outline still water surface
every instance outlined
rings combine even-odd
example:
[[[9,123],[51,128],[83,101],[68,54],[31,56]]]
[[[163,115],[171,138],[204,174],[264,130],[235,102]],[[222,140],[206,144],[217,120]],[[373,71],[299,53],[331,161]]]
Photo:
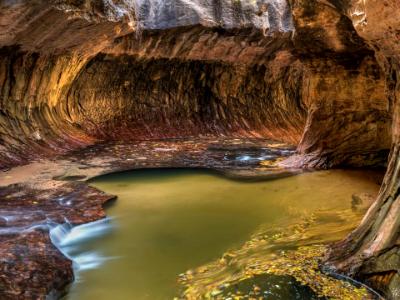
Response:
[[[343,237],[352,226],[356,226],[366,209],[351,209],[352,195],[359,193],[369,193],[375,196],[379,188],[379,174],[372,172],[333,170],[303,174],[278,180],[258,182],[243,182],[230,180],[210,172],[198,170],[142,170],[103,176],[91,181],[92,185],[108,193],[118,195],[118,200],[106,210],[110,220],[101,222],[95,227],[100,235],[95,238],[78,238],[79,242],[65,245],[64,250],[81,264],[81,270],[77,272],[77,279],[70,289],[67,300],[80,300],[171,299],[178,294],[177,278],[179,274],[219,258],[227,250],[239,247],[261,226],[269,228],[281,224],[290,224],[298,221],[299,216],[320,210],[331,211],[345,211],[352,217],[347,217],[343,228],[328,229],[324,235],[324,219],[319,225],[323,234],[318,236],[318,242],[326,242]],[[75,231],[73,235],[85,232],[84,228]]]

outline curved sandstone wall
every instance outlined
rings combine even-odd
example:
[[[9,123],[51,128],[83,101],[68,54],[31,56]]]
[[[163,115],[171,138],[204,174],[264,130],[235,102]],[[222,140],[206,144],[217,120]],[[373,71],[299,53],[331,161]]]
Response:
[[[61,153],[106,139],[159,138],[214,135],[266,137],[298,144],[298,155],[289,164],[314,167],[329,167],[341,164],[360,165],[378,164],[386,159],[391,140],[390,133],[391,113],[387,98],[385,76],[377,64],[373,52],[356,34],[350,22],[335,4],[329,6],[296,1],[290,5],[283,1],[268,1],[257,6],[232,7],[224,2],[219,4],[229,6],[230,15],[219,14],[218,4],[200,3],[196,9],[182,5],[188,10],[202,9],[205,14],[194,15],[181,24],[171,22],[182,12],[177,11],[175,17],[164,10],[154,15],[154,23],[149,22],[149,11],[138,16],[127,1],[111,6],[100,1],[57,1],[53,3],[16,1],[3,4],[0,70],[1,104],[0,125],[1,167],[24,163],[34,158]],[[268,23],[261,23],[262,16],[268,19]],[[148,4],[155,9],[155,2]]]
[[[329,262],[338,270],[357,277],[379,291],[389,299],[400,299],[400,252],[399,248],[400,234],[399,226],[400,190],[400,83],[400,3],[394,0],[382,1],[371,0],[367,1],[349,1],[348,14],[357,32],[369,45],[375,52],[376,57],[387,78],[386,82],[389,110],[393,112],[392,143],[387,172],[378,197],[367,213],[359,227],[343,241],[334,246],[329,256]]]
[[[297,145],[297,153],[283,162],[283,166],[307,168],[328,168],[341,165],[360,166],[386,164],[390,150],[388,169],[380,194],[358,229],[342,242],[334,246],[328,262],[339,271],[358,277],[392,299],[399,298],[399,277],[400,145],[400,110],[399,101],[400,55],[399,32],[400,8],[397,0],[261,0],[257,1],[201,0],[192,1],[184,0],[8,0],[0,2],[0,169],[21,165],[38,158],[51,157],[74,150],[79,150],[99,142],[111,140],[130,140],[214,136],[271,138]],[[67,267],[71,281],[71,270]]]

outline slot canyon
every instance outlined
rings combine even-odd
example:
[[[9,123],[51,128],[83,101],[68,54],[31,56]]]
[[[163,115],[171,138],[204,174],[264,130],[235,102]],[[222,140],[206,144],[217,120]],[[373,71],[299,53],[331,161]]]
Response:
[[[384,169],[384,176],[364,216],[342,238],[330,240],[318,264],[320,269],[353,279],[385,299],[400,299],[400,2],[395,0],[43,0],[0,0],[0,299],[58,299],[66,295],[75,278],[73,260],[57,246],[51,233],[55,227],[67,224],[71,228],[107,218],[104,205],[117,197],[90,184],[89,180],[102,175],[137,169],[157,169],[170,168],[207,169],[233,180],[278,182],[326,170],[343,169],[347,170]],[[310,195],[323,188],[315,185]],[[209,299],[187,295],[186,299]],[[237,299],[274,299],[250,297]]]

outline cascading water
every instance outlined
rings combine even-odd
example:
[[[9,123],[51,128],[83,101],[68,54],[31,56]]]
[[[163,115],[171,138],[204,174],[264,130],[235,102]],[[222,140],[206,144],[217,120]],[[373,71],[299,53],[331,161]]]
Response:
[[[328,282],[315,275],[315,270],[308,273],[311,266],[303,254],[294,253],[298,260],[285,259],[281,251],[292,251],[303,246],[324,244],[339,239],[356,225],[369,203],[352,205],[352,195],[362,193],[377,193],[379,186],[373,182],[377,172],[365,173],[358,171],[337,171],[314,172],[272,181],[243,181],[231,180],[202,170],[154,169],[107,175],[91,181],[91,185],[118,196],[119,200],[109,207],[107,213],[113,217],[112,221],[106,219],[74,227],[66,224],[53,228],[51,235],[53,243],[67,256],[73,260],[76,280],[69,290],[68,300],[134,299],[143,300],[171,299],[177,295],[181,299],[228,299],[236,288],[250,296],[254,285],[262,289],[266,299],[320,299],[307,287],[301,285],[289,277],[294,271],[303,274],[322,288],[329,290]],[[335,292],[354,294],[351,287],[338,283]],[[236,158],[240,161],[257,159],[250,151]],[[262,266],[279,273],[282,277],[267,277]],[[315,257],[317,247],[308,255]],[[264,272],[262,276],[254,276],[256,271]],[[209,292],[220,297],[207,297]],[[361,299],[340,297],[334,299]]]
[[[67,257],[73,261],[76,279],[79,279],[79,271],[81,271],[95,268],[99,266],[105,261],[111,259],[111,257],[106,257],[95,251],[91,251],[85,252],[79,251],[79,244],[85,242],[86,242],[104,235],[112,230],[112,226],[110,223],[110,217],[93,222],[77,226],[73,226],[69,223],[59,224],[50,226],[50,237],[54,245]]]

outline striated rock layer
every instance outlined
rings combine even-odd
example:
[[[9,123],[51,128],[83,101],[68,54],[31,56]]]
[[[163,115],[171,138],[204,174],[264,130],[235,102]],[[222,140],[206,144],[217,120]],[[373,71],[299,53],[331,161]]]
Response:
[[[400,86],[399,82],[400,76],[400,2],[394,1],[350,1],[348,14],[358,33],[369,45],[375,52],[378,62],[385,73],[389,108],[393,113],[392,144],[386,176],[381,188],[378,198],[369,210],[358,228],[345,240],[334,245],[328,258],[330,263],[337,269],[359,278],[377,289],[389,299],[400,299],[400,172]]]
[[[396,298],[400,266],[397,247],[399,230],[399,151],[400,147],[399,104],[400,8],[396,0],[377,1],[373,0],[265,0],[261,1],[195,0],[136,0],[61,0],[43,1],[5,0],[0,3],[0,170],[24,164],[40,158],[49,158],[74,151],[75,155],[105,141],[119,142],[152,139],[208,137],[268,138],[297,145],[296,154],[282,162],[282,166],[300,168],[327,168],[341,165],[362,166],[385,164],[391,148],[390,164],[380,197],[371,209],[360,228],[346,241],[335,246],[329,262],[340,270],[360,277],[390,297]],[[388,252],[393,258],[390,263],[383,263]],[[7,253],[18,251],[10,244]],[[59,289],[55,282],[51,289]],[[54,263],[56,270],[62,264]]]
[[[387,100],[385,75],[379,67],[372,50],[355,32],[349,19],[334,5],[292,3],[293,21],[285,8],[278,14],[282,1],[271,1],[246,9],[235,6],[229,23],[217,12],[206,14],[226,21],[208,23],[194,17],[179,27],[168,18],[167,26],[153,26],[131,21],[132,16],[120,8],[115,16],[115,8],[93,1],[55,1],[53,5],[39,1],[30,2],[12,1],[1,5],[2,21],[0,72],[1,100],[0,137],[0,166],[7,167],[23,163],[35,157],[46,156],[82,147],[102,139],[180,137],[200,134],[267,137],[298,144],[301,157],[295,159],[295,164],[322,167],[329,167],[340,164],[361,165],[375,164],[386,158],[386,150],[390,148],[391,111]],[[268,18],[267,29],[261,26],[259,17]],[[204,5],[212,8],[215,3]]]

